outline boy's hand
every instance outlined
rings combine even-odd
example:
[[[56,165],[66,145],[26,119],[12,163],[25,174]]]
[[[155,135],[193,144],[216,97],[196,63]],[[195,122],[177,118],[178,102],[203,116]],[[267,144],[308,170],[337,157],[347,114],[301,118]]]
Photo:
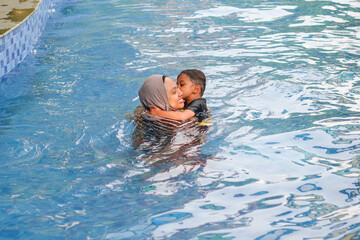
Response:
[[[150,114],[153,115],[158,115],[162,110],[159,108],[153,105],[151,109],[150,107]]]

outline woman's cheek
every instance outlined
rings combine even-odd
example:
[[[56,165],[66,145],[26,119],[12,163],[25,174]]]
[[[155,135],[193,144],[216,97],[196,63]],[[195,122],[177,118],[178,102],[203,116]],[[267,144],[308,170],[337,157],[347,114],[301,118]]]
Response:
[[[169,101],[170,106],[174,109],[178,109],[177,96],[176,98],[172,96],[171,101]]]

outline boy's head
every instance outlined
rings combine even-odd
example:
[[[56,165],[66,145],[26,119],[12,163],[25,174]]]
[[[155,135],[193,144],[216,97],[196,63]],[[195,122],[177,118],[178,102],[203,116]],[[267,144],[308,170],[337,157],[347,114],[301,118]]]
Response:
[[[206,85],[206,78],[205,74],[201,71],[196,69],[188,69],[183,71],[179,74],[177,78],[177,82],[180,88],[183,93],[183,97],[186,101],[190,96],[196,95],[194,96],[202,97],[204,93]]]

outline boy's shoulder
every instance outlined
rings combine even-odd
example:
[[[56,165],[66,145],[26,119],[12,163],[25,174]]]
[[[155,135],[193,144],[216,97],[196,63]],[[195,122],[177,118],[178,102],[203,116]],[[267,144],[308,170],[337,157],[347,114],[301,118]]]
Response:
[[[187,105],[185,109],[187,109],[192,111],[195,113],[195,117],[197,117],[199,123],[200,122],[201,122],[208,117],[209,112],[206,103],[206,99],[204,98],[197,98],[199,99],[195,99]]]
[[[205,98],[198,98],[196,99],[195,99],[191,102],[185,106],[185,109],[187,109],[191,110],[195,112],[204,111],[208,111],[207,107],[206,100]]]
[[[206,99],[201,97],[199,98],[197,98],[190,102],[191,103],[186,104],[186,106],[188,106],[196,104],[206,104]]]

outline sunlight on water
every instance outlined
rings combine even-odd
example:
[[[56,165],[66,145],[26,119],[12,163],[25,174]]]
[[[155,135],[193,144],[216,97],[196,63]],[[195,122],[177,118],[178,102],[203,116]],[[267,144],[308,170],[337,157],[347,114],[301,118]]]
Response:
[[[0,238],[11,239],[358,239],[360,234],[359,208],[360,184],[359,156],[360,146],[360,80],[359,76],[360,2],[353,0],[313,1],[309,0],[275,2],[271,1],[178,1],[68,0],[59,3],[36,47],[37,51],[1,81],[0,90],[0,193]],[[139,129],[132,112],[140,103],[137,97],[138,90],[145,79],[151,74],[165,74],[175,79],[179,72],[188,68],[198,68],[207,75],[206,98],[212,114],[210,126],[188,125],[183,129],[168,129],[161,125]]]

